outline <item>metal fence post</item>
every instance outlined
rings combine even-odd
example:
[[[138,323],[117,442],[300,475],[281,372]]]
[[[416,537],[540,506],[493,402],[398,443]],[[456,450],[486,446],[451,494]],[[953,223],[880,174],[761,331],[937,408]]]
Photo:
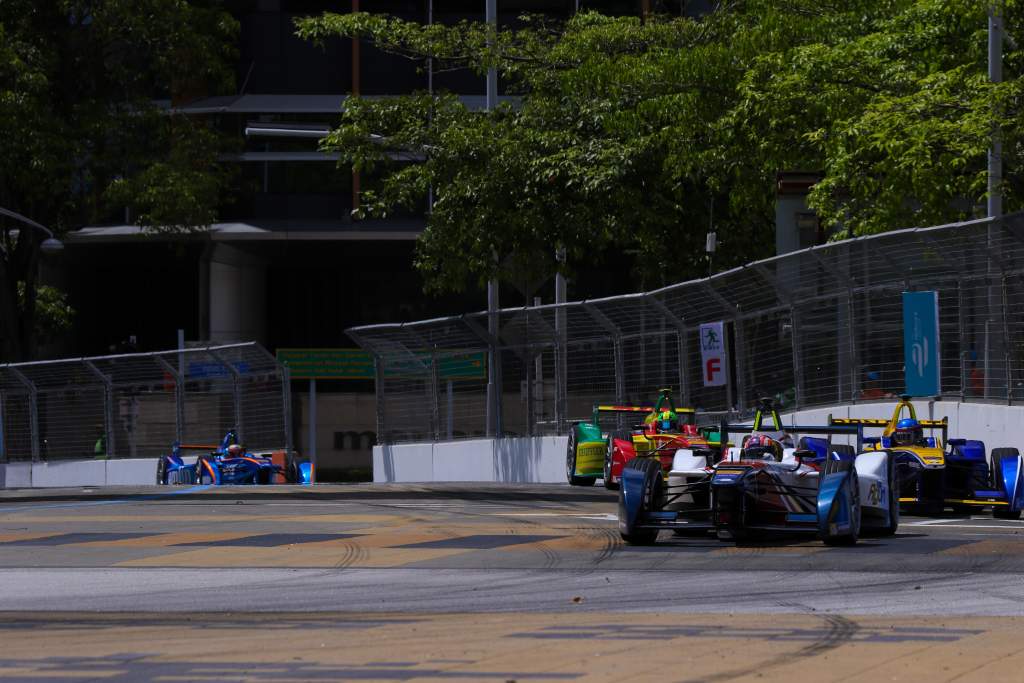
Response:
[[[243,417],[241,388],[240,383],[240,374],[236,368],[230,363],[224,360],[219,354],[208,347],[206,351],[212,357],[227,369],[231,375],[232,379],[234,418],[235,425],[234,426],[236,436],[239,443],[245,443]]]
[[[1007,285],[1007,279],[1005,273],[1001,276],[1001,316],[1003,339],[1006,385],[1006,399],[1008,404],[1012,404],[1013,396],[1013,380],[1011,364],[1011,356],[1010,351],[1012,347],[1010,340],[1009,327],[1008,323],[1009,311]]]
[[[156,355],[155,358],[164,370],[166,372],[171,375],[175,383],[175,427],[176,439],[179,443],[185,441],[184,432],[184,395],[183,380],[181,372],[160,355]],[[183,365],[179,359],[179,368]]]
[[[104,386],[104,426],[105,454],[107,458],[113,457],[116,452],[114,443],[115,437],[113,422],[114,399],[113,392],[113,385],[110,377],[101,371],[90,361],[84,359],[83,363],[94,375],[100,379]]]
[[[20,371],[13,367],[9,366],[8,369],[29,391],[29,412],[31,455],[33,462],[40,462],[40,437],[38,419],[38,392],[35,384],[31,381]]]
[[[959,369],[960,373],[959,380],[960,385],[959,390],[960,402],[964,402],[966,395],[966,391],[968,382],[967,361],[967,352],[965,346],[966,335],[964,311],[965,304],[964,300],[963,283],[958,280],[957,285],[958,330],[960,354],[959,355]]]
[[[736,375],[735,379],[736,391],[736,409],[742,413],[745,408],[746,386],[745,376],[746,356],[744,347],[743,320],[738,316],[733,320]],[[728,407],[732,410],[732,405]]]
[[[438,359],[435,345],[431,352],[430,392],[431,408],[431,421],[433,436],[435,442],[440,440],[440,417],[439,394],[439,385],[440,377],[438,365]]]
[[[6,446],[6,439],[4,415],[5,403],[5,392],[0,389],[0,463],[6,463],[8,460]]]
[[[804,377],[802,361],[802,350],[800,342],[798,309],[794,306],[790,307],[790,318],[791,338],[794,387],[794,410],[800,409],[799,408],[803,394],[803,383]]]
[[[855,304],[852,292],[848,292],[847,302],[848,312],[849,347],[850,359],[850,394],[849,399],[851,403],[855,403],[859,395],[859,384],[858,361],[855,316]]]
[[[376,417],[378,437],[378,443],[383,444],[388,443],[388,436],[386,430],[385,418],[384,373],[384,362],[382,358],[379,354],[374,354],[375,388],[376,386]]]
[[[290,455],[294,450],[291,396],[291,386],[290,369],[287,364],[280,364],[282,388],[282,404],[284,427],[284,434],[286,454]]]
[[[654,295],[645,295],[644,300],[662,315],[662,320],[668,320],[676,330],[678,370],[678,378],[680,389],[680,400],[682,405],[691,406],[687,369],[687,356],[685,343],[686,339],[686,329],[684,321],[680,318],[663,302]]]
[[[691,406],[689,383],[687,369],[687,363],[688,357],[686,352],[685,335],[686,337],[685,328],[679,328],[676,333],[677,345],[678,369],[678,379],[680,387],[680,399],[683,406]]]
[[[524,359],[524,377],[526,393],[526,409],[525,428],[526,436],[533,436],[535,431],[535,424],[534,385],[534,365],[535,355],[531,347],[527,347],[528,353]]]

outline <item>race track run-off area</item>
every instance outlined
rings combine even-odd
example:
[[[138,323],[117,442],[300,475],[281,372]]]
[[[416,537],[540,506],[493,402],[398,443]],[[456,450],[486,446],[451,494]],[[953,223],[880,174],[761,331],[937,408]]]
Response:
[[[829,548],[809,538],[771,538],[737,546],[708,537],[677,537],[665,532],[654,547],[629,547],[620,542],[616,522],[616,494],[596,488],[453,484],[290,487],[159,488],[2,492],[0,499],[0,679],[6,681],[503,681],[923,681],[1018,681],[1024,664],[1024,522],[995,520],[988,514],[904,519],[896,538],[865,538],[854,548]]]

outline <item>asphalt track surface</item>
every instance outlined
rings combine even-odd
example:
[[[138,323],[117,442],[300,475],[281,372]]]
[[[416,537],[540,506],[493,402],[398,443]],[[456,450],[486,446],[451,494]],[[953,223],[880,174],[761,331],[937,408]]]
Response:
[[[663,535],[658,546],[639,548],[622,545],[615,525],[615,495],[600,489],[575,489],[565,486],[485,486],[464,484],[120,489],[0,493],[0,680],[300,681],[601,680],[716,681],[722,680],[911,681],[1024,680],[1024,522],[994,520],[987,514],[929,519],[906,517],[896,538],[865,539],[855,548],[828,548],[811,539],[778,537],[738,546],[710,538]]]

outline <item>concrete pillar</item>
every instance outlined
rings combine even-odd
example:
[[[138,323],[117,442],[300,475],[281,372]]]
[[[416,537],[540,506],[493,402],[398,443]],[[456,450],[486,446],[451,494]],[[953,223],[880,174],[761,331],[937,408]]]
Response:
[[[267,337],[266,307],[267,303],[267,261],[228,244],[214,244],[202,265],[206,272],[200,274],[203,280],[208,317],[204,326],[208,331],[208,337],[211,342],[224,343],[243,341],[257,341],[266,345]]]

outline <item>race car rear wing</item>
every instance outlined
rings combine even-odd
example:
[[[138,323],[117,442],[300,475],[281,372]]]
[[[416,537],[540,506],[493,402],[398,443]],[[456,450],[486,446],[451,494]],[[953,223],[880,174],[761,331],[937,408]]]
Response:
[[[860,453],[863,449],[864,438],[862,425],[858,424],[843,425],[837,424],[831,424],[826,426],[818,425],[794,425],[782,427],[781,431],[797,434],[806,435],[816,434],[821,435],[856,435],[856,452]],[[728,434],[751,433],[762,429],[760,424],[730,424],[723,420],[720,427],[723,441],[726,440]]]
[[[863,427],[880,428],[888,430],[893,424],[892,420],[864,418],[836,418],[829,414],[828,420],[830,425],[858,425]],[[944,417],[940,420],[930,420],[924,419],[916,421],[921,427],[929,429],[940,429],[942,432],[942,444],[948,443],[948,434],[949,426],[947,417]]]

